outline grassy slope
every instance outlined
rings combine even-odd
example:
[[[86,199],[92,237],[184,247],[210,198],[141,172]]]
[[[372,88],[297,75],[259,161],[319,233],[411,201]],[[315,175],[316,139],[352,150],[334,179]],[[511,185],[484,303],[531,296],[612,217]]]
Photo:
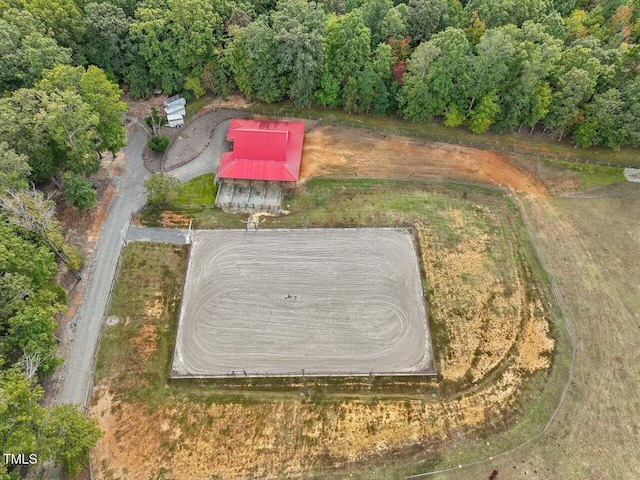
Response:
[[[640,235],[640,190],[637,185],[626,184],[609,191],[600,198],[554,199],[549,207],[533,203],[527,208],[533,221],[533,233],[538,240],[550,271],[555,278],[569,318],[577,344],[575,375],[557,421],[548,432],[524,448],[487,463],[436,477],[453,480],[485,478],[493,467],[512,478],[567,479],[638,479],[640,474],[640,459],[635,452],[640,451],[640,404],[637,393],[640,365],[638,353],[640,298],[637,287],[640,281],[640,250],[637,246]]]

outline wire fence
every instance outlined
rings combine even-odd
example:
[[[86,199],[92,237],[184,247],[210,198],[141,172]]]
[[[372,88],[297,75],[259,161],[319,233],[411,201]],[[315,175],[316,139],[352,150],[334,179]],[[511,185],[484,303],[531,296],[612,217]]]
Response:
[[[440,143],[456,144],[462,146],[481,149],[499,151],[505,153],[517,154],[531,156],[541,159],[550,159],[569,162],[620,168],[639,166],[639,164],[621,163],[588,159],[572,155],[563,155],[551,153],[542,153],[499,144],[439,135],[424,131],[419,133],[390,127],[383,127],[362,122],[353,122],[314,115],[299,113],[292,111],[274,111],[267,109],[262,109],[258,106],[253,105],[249,107],[235,110],[242,111],[249,111],[252,115],[256,114],[277,117],[284,117],[299,118],[331,125],[335,125],[363,129],[390,135],[410,137]]]
[[[411,372],[379,371],[359,372],[345,372],[317,371],[303,369],[292,372],[277,372],[273,373],[267,372],[254,372],[243,370],[235,370],[225,373],[197,375],[171,373],[171,378],[176,380],[183,379],[222,379],[245,378],[301,378],[346,377],[418,377],[422,376],[433,377],[437,376],[437,372],[428,370],[415,371]]]

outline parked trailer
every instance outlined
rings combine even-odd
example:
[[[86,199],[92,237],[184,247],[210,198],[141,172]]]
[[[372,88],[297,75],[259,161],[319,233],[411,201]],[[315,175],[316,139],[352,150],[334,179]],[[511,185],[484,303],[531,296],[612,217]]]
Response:
[[[172,128],[176,127],[180,127],[184,125],[184,119],[183,115],[169,115],[167,116],[168,126]]]
[[[186,100],[179,95],[175,95],[171,97],[170,97],[163,102],[164,107],[169,107],[174,104],[181,105],[183,106],[186,105]]]
[[[164,109],[167,116],[172,115],[186,115],[186,110],[184,106],[182,105],[177,104],[173,104],[169,107],[165,107]]]

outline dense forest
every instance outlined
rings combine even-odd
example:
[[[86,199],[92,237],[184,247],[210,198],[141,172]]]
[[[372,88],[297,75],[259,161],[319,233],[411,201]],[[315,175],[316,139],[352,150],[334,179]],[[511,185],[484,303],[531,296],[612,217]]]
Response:
[[[77,0],[0,0],[0,187],[0,452],[35,454],[65,464],[72,473],[82,466],[87,450],[100,435],[93,423],[84,419],[74,407],[40,407],[41,381],[58,367],[55,317],[65,309],[65,291],[53,281],[60,267],[77,273],[83,260],[77,250],[66,242],[55,212],[55,203],[35,187],[50,181],[81,214],[97,201],[91,179],[104,152],[116,152],[126,143],[122,122],[127,106],[120,100],[123,88],[134,98],[147,97],[157,90],[197,98],[208,92],[222,96],[238,91],[251,100],[273,102],[288,99],[300,107],[318,105],[354,112],[399,115],[415,122],[440,118],[448,127],[465,126],[474,131],[547,131],[552,139],[570,138],[577,146],[603,145],[613,149],[640,145],[640,0],[317,0],[114,0],[101,2]],[[16,477],[20,473],[0,464],[0,479]]]
[[[198,97],[208,90],[223,95],[237,88],[248,98],[271,102],[289,98],[301,107],[315,103],[356,112],[396,113],[418,122],[442,115],[447,126],[466,124],[477,133],[491,128],[504,131],[539,125],[561,137],[569,133],[579,146],[606,145],[613,148],[640,143],[638,122],[640,103],[637,69],[640,55],[636,42],[640,36],[640,3],[636,0],[609,0],[594,3],[581,0],[467,0],[412,0],[394,5],[391,0],[327,0],[315,3],[295,0],[241,2],[196,0],[174,1],[146,0],[77,4],[72,1],[3,2],[3,43],[0,52],[2,64],[1,89],[31,88],[43,69],[59,64],[95,64],[114,79],[127,83],[133,96],[144,96],[159,88],[168,93],[185,90]]]
[[[159,89],[168,94],[182,92],[198,97],[208,91],[224,96],[237,89],[248,98],[272,103],[287,98],[299,106],[317,104],[353,112],[396,113],[416,122],[441,117],[447,126],[467,125],[473,132],[543,129],[560,139],[568,135],[579,146],[604,145],[615,149],[640,143],[640,85],[637,72],[640,59],[640,0],[407,0],[332,0],[313,2],[294,0],[117,0],[87,3],[70,0],[0,0],[0,91],[14,91],[20,88],[36,88],[43,71],[58,65],[96,65],[136,97],[146,96]],[[45,178],[50,172],[48,165],[40,165],[31,172],[35,179]],[[117,147],[118,142],[106,143],[105,148]]]

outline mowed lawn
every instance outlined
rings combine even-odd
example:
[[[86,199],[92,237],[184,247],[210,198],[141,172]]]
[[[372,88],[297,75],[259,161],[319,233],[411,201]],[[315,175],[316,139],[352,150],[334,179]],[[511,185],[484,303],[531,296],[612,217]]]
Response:
[[[364,477],[396,479],[410,473],[446,467],[493,455],[519,444],[542,430],[555,408],[567,378],[570,352],[568,339],[547,278],[535,254],[517,205],[502,190],[457,184],[388,181],[314,179],[299,195],[284,198],[289,215],[261,218],[260,228],[417,226],[426,277],[424,284],[430,315],[430,325],[441,376],[432,380],[420,377],[399,382],[389,378],[355,379],[286,379],[169,381],[168,376],[187,253],[186,247],[132,243],[127,249],[111,311],[121,319],[120,324],[106,328],[99,356],[96,382],[129,414],[111,413],[118,421],[111,450],[101,444],[98,449],[103,461],[132,447],[141,448],[153,438],[139,440],[125,434],[157,421],[183,432],[178,439],[161,434],[163,450],[144,450],[158,460],[198,438],[210,439],[199,447],[222,461],[212,463],[206,475],[223,475],[223,471],[250,472],[257,468],[269,476],[298,467],[307,477],[322,478]],[[531,304],[548,320],[555,349],[537,360],[551,366],[519,374],[517,383],[505,385],[517,361],[519,334],[509,340],[502,327],[527,321],[509,305],[521,305],[526,312]],[[192,217],[197,228],[243,227],[245,216],[227,214],[217,209],[179,210]],[[421,454],[402,449],[393,457],[375,453],[381,441],[393,449],[416,442],[401,435],[418,435]],[[159,463],[144,462],[117,467],[137,469],[148,477],[158,473]],[[457,335],[471,333],[472,349],[465,349]],[[242,446],[245,456],[223,456],[224,450]],[[162,212],[146,212],[142,218],[152,225]],[[259,445],[278,440],[269,454]],[[345,461],[359,456],[364,447],[368,461]],[[326,470],[338,460],[346,469]],[[495,337],[506,339],[500,344],[486,340]],[[111,460],[107,468],[115,468],[118,460]]]
[[[180,206],[214,205],[217,191],[217,185],[214,181],[214,174],[206,174],[188,181],[178,186],[176,197],[173,202],[173,205]]]

